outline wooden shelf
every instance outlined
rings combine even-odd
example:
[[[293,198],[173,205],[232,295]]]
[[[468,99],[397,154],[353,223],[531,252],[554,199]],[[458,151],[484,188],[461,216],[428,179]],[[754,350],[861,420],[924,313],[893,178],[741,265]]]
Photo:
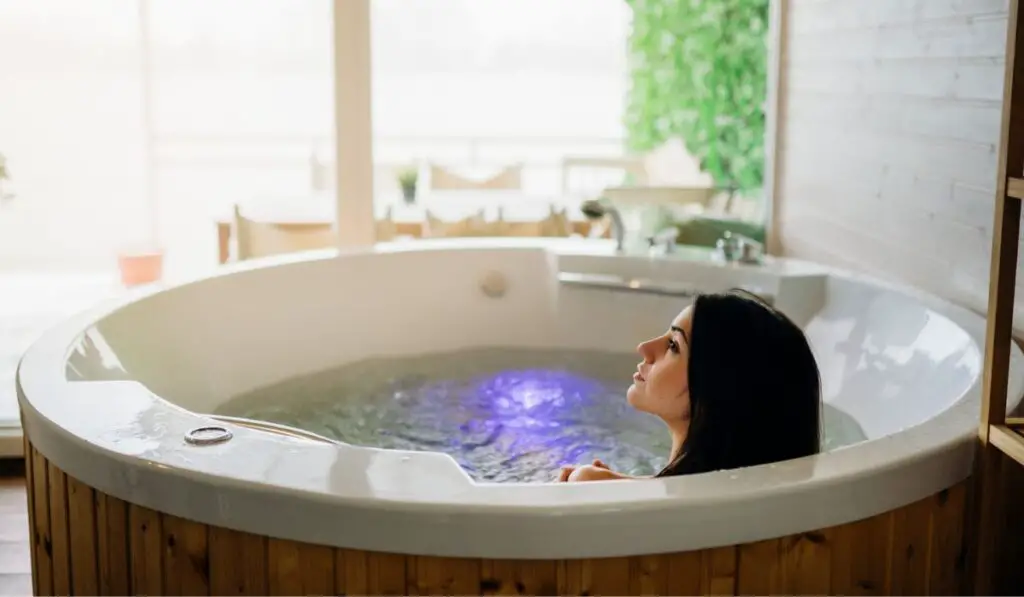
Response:
[[[1005,454],[1024,466],[1024,436],[1017,430],[1007,425],[991,425],[989,433],[989,442]]]
[[[979,435],[981,447],[974,471],[976,501],[969,523],[973,526],[973,595],[992,595],[1000,570],[1007,567],[998,554],[1009,546],[1012,552],[1017,547],[1016,530],[1006,528],[1009,513],[1018,496],[1005,495],[1023,472],[1001,465],[1000,452],[1021,466],[1024,462],[1024,420],[1007,417],[1006,407],[1010,372],[1021,210],[1024,199],[1024,58],[1024,17],[1019,10],[1019,0],[1010,0],[1006,34],[1006,50],[997,182],[1000,191],[995,198],[985,345],[985,355]],[[1002,481],[1006,474],[1008,483]]]
[[[1018,178],[1010,178],[1007,180],[1006,195],[1019,200],[1024,200],[1024,179]]]

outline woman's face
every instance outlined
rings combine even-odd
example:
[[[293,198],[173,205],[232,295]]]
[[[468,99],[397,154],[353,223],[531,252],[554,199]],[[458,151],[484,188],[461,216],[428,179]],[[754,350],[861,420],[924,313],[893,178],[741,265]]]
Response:
[[[688,380],[689,339],[691,338],[693,306],[686,308],[678,315],[664,334],[641,343],[636,349],[642,358],[627,394],[628,403],[638,410],[659,416],[670,424],[689,421],[690,403]]]

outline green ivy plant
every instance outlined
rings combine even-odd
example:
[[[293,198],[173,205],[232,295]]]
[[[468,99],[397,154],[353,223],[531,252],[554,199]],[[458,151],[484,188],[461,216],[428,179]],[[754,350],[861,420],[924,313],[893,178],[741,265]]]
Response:
[[[631,150],[641,152],[651,150],[673,137],[679,137],[719,186],[747,191],[760,188],[763,179],[765,112],[767,85],[767,39],[769,0],[626,0],[633,12],[632,32],[629,39],[631,82],[625,117],[628,144]]]

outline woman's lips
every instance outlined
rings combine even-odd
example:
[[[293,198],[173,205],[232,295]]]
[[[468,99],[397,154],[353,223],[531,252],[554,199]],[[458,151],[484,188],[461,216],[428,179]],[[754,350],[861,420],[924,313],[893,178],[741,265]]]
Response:
[[[638,371],[633,374],[633,381],[636,382],[641,382],[645,381],[644,376],[643,378],[642,374]]]

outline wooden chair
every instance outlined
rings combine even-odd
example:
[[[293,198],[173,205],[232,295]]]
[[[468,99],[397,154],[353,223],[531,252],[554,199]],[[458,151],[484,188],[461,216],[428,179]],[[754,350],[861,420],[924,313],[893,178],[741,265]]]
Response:
[[[236,259],[240,261],[282,254],[330,248],[337,246],[337,235],[332,223],[322,222],[264,222],[253,220],[242,215],[240,208],[236,203],[234,207],[233,229],[236,242]],[[388,206],[385,217],[376,221],[376,242],[385,242],[393,240],[400,235],[398,225],[393,218],[393,208]]]
[[[564,158],[562,164],[562,190],[565,195],[576,194],[590,197],[602,195],[614,202],[621,203],[656,205],[693,206],[702,211],[715,195],[714,181],[707,172],[702,171],[700,160],[689,153],[680,139],[673,138],[651,151],[641,155],[627,155],[611,157],[594,157],[572,156]],[[590,171],[589,186],[574,189],[572,185],[572,173],[581,170]]]
[[[336,233],[331,223],[310,222],[297,223],[263,222],[245,217],[236,203],[234,207],[233,227],[236,244],[236,257],[239,261],[295,252],[322,249],[337,246]]]
[[[440,165],[432,164],[429,167],[429,189],[434,190],[518,190],[522,188],[522,164],[511,165],[488,177],[481,179],[472,178],[456,174]]]
[[[642,156],[619,156],[609,157],[587,156],[565,156],[561,162],[562,194],[567,195],[574,193],[588,195],[598,195],[607,187],[623,185],[628,178],[633,185],[646,185],[648,181],[646,166]]]
[[[549,206],[549,214],[545,218],[533,221],[505,221],[502,208],[498,209],[498,219],[495,224],[497,229],[496,234],[502,236],[529,237],[570,237],[574,232],[574,228],[565,208],[558,210],[553,206]]]
[[[484,218],[484,209],[477,212],[463,219],[454,221],[446,221],[436,217],[430,210],[426,210],[426,224],[423,236],[431,238],[454,237],[469,237],[494,236],[494,226]]]
[[[385,217],[381,219],[377,219],[375,223],[376,233],[376,242],[387,242],[393,240],[400,235],[398,224],[393,220],[393,206],[388,206],[385,213]]]

